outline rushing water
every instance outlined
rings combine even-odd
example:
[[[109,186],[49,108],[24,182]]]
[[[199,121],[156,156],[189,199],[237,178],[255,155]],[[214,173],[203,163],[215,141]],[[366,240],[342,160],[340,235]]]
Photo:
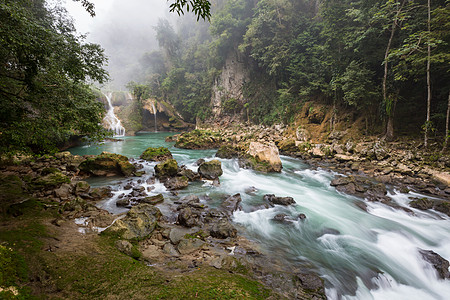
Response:
[[[325,280],[327,296],[331,299],[450,299],[450,280],[440,280],[431,265],[422,259],[419,249],[432,250],[449,260],[450,256],[450,217],[437,212],[412,209],[413,214],[378,203],[370,202],[338,192],[329,184],[335,174],[324,170],[313,170],[300,160],[282,156],[283,170],[281,174],[264,174],[239,168],[236,160],[221,159],[224,174],[220,177],[221,187],[213,187],[209,184],[194,183],[179,193],[179,197],[189,194],[208,195],[208,205],[215,206],[224,194],[240,193],[243,201],[243,211],[234,212],[233,221],[238,224],[242,234],[253,240],[258,241],[267,252],[284,259],[287,264],[295,266],[314,267],[317,273]],[[168,147],[177,161],[196,171],[195,161],[200,158],[213,159],[215,150],[187,150],[175,148],[163,139],[171,133],[149,133],[131,137],[124,137],[121,141],[109,142],[96,146],[84,146],[71,149],[72,154],[100,154],[103,150],[136,158],[149,146],[155,147],[164,146]],[[113,185],[114,196],[102,203],[102,207],[116,213],[125,211],[114,206],[119,194],[127,193],[122,188],[124,183],[118,178],[100,178],[91,180],[92,185]],[[298,205],[288,207],[278,206],[268,209],[257,209],[263,202],[263,195],[268,193],[280,196],[292,196]],[[408,207],[409,198],[418,194],[402,194],[394,190],[389,196],[400,206]],[[270,220],[279,212],[292,216],[293,221],[289,224],[280,224]],[[170,203],[175,198],[157,181],[154,189],[149,195],[163,193]],[[153,174],[154,163],[142,162],[149,177]],[[357,206],[358,201],[367,204],[367,213]],[[302,212],[308,217],[301,222],[296,217]],[[161,204],[161,211],[165,213],[165,207]],[[140,178],[146,186],[145,178]]]

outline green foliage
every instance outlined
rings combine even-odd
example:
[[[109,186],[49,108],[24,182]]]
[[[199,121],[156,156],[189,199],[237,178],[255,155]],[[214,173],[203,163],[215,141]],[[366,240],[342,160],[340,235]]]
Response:
[[[93,139],[105,137],[105,132],[100,125],[104,109],[101,103],[96,101],[95,95],[87,83],[93,81],[104,82],[107,78],[106,72],[102,67],[106,59],[100,45],[84,43],[84,37],[76,35],[73,25],[66,15],[64,10],[60,8],[49,10],[43,0],[31,2],[27,0],[1,0],[0,6],[0,149],[2,153],[27,152],[45,153],[56,151],[58,146],[69,139],[73,135],[91,135]]]
[[[223,110],[228,113],[237,113],[235,112],[239,109],[240,105],[237,99],[233,98],[229,98],[222,102],[222,104]]]

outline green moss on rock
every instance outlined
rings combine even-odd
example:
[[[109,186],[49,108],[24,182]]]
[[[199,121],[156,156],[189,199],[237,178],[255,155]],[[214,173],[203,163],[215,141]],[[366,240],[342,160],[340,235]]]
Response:
[[[164,161],[168,159],[172,159],[172,155],[168,148],[164,147],[155,148],[151,147],[149,147],[141,154],[140,158],[149,161]]]
[[[129,162],[127,157],[122,155],[103,152],[102,154],[87,159],[81,163],[79,167],[82,172],[92,175],[99,176],[105,176],[118,175],[129,176],[133,175],[136,170],[135,166]]]
[[[176,176],[178,171],[178,165],[175,159],[169,159],[165,161],[156,165],[155,168],[155,174],[158,178],[162,179]]]
[[[179,136],[174,146],[178,148],[189,149],[211,149],[218,148],[225,142],[220,133],[207,130],[200,130],[196,129],[189,132],[184,133]]]

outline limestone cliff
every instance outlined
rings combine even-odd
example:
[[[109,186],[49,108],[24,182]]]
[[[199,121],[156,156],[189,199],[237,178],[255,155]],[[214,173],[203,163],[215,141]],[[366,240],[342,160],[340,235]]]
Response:
[[[217,77],[214,83],[211,100],[211,106],[214,117],[218,117],[224,113],[224,103],[227,101],[232,100],[241,106],[244,104],[243,89],[244,85],[249,79],[249,73],[243,55],[235,50],[229,53],[222,70],[220,76]]]

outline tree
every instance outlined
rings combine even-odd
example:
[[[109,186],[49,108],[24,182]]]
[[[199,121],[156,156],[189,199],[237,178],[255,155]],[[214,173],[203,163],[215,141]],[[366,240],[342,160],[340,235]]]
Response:
[[[103,67],[106,59],[99,45],[84,43],[84,37],[75,35],[75,30],[64,9],[57,7],[51,10],[46,7],[44,0],[0,0],[0,142],[0,153],[27,152],[35,152],[42,153],[54,151],[72,135],[89,135],[93,138],[104,136],[104,130],[100,124],[104,110],[103,105],[96,100],[96,95],[87,83],[94,81],[103,82],[107,81],[107,74]]]

